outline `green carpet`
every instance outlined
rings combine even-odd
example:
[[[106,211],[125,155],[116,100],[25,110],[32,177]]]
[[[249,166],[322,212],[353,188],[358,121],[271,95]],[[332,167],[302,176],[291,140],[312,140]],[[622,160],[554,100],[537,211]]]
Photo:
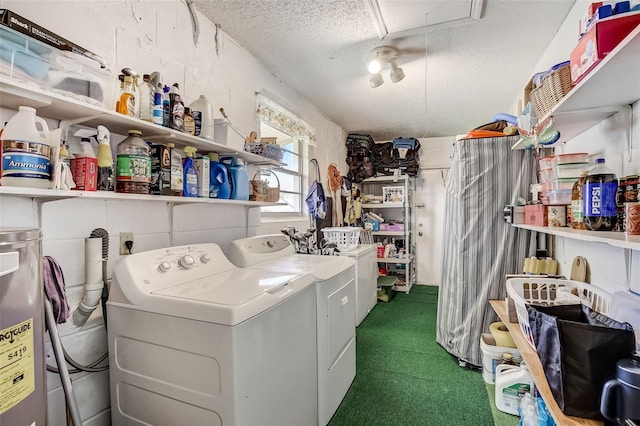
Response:
[[[459,366],[457,359],[444,350],[435,340],[436,328],[437,286],[414,286],[409,294],[398,293],[387,303],[379,303],[357,329],[356,335],[357,353],[357,374],[352,386],[329,424],[333,426],[352,425],[412,425],[447,426],[516,425],[517,421],[513,423],[494,423],[486,386],[479,370],[470,370]]]

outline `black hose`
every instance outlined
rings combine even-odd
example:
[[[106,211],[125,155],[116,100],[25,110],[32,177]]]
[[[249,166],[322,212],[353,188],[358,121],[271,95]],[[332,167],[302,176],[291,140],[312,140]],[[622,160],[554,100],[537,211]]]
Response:
[[[97,228],[92,230],[90,234],[90,238],[102,238],[102,272],[103,286],[101,298],[101,302],[102,308],[103,318],[105,329],[107,329],[107,315],[106,304],[108,299],[109,293],[107,282],[108,281],[107,274],[107,267],[109,248],[109,234],[105,229],[101,228]]]

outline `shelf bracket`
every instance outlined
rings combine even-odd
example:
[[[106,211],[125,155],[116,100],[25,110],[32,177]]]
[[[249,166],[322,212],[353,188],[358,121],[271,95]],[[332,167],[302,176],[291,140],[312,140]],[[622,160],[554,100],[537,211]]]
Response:
[[[64,142],[69,142],[69,128],[74,125],[83,123],[87,121],[99,118],[105,114],[100,113],[69,120],[61,120],[59,126],[62,131],[62,137]]]

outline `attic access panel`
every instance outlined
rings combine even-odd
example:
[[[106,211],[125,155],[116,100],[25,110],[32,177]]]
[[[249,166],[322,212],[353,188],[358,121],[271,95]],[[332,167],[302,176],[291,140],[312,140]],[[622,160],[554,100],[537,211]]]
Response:
[[[458,0],[454,1],[448,0],[378,0],[383,19],[390,34],[397,33],[427,26],[432,26],[455,22],[459,22],[471,19],[478,20],[482,11],[484,0]]]

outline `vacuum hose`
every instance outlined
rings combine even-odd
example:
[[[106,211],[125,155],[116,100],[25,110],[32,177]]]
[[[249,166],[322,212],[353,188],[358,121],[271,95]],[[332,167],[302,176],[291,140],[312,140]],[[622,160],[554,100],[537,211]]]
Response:
[[[102,298],[103,313],[106,314],[105,306],[108,295],[107,282],[107,266],[109,243],[108,232],[101,228],[96,228],[91,233],[89,238],[85,239],[85,277],[84,294],[77,308],[73,314],[73,323],[77,326],[83,326],[87,321],[90,316],[100,303]],[[101,252],[96,238],[102,238]],[[99,262],[102,266],[101,271],[101,276],[99,276],[100,272],[96,267]],[[104,318],[106,327],[106,315]]]

